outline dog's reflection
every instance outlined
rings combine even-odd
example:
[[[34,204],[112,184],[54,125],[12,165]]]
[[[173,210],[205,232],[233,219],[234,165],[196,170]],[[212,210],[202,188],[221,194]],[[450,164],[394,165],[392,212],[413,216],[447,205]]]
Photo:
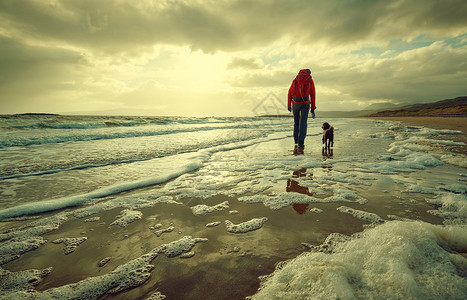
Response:
[[[293,172],[292,178],[287,179],[287,184],[286,191],[289,192],[294,192],[310,196],[314,195],[310,192],[308,187],[301,186],[299,182],[293,178],[301,178],[306,177],[308,176],[311,180],[313,176],[313,174],[311,173],[307,173],[307,168],[303,168]],[[293,204],[292,205],[293,209],[299,214],[304,214],[307,210],[309,204],[295,203]]]
[[[323,161],[325,161],[329,159],[333,159],[333,150],[334,149],[330,148],[323,147],[322,149],[322,153]],[[331,171],[332,169],[332,164],[327,164],[323,163],[322,166],[322,168],[327,169]]]

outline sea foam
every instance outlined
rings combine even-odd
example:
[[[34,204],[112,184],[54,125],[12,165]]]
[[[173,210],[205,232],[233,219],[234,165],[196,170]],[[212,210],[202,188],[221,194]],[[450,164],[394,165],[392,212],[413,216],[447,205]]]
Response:
[[[189,251],[198,243],[208,241],[204,238],[194,238],[190,236],[183,236],[185,237],[171,243],[162,245],[139,257],[117,267],[114,271],[100,276],[87,278],[78,282],[51,289],[41,292],[27,289],[40,282],[39,281],[51,271],[50,269],[38,270],[31,270],[15,272],[11,272],[0,268],[0,275],[2,275],[2,280],[0,284],[3,290],[1,295],[13,299],[49,299],[53,298],[58,299],[97,299],[108,293],[117,293],[140,285],[147,281],[151,276],[151,270],[155,267],[150,263],[160,254],[164,254],[170,257],[174,257]]]
[[[245,148],[259,143],[283,138],[283,136],[276,136],[258,138],[216,146],[200,150],[196,152],[183,153],[173,156],[158,158],[144,162],[159,165],[163,165],[164,169],[159,171],[162,175],[144,178],[137,180],[118,183],[97,189],[91,192],[54,199],[38,201],[12,207],[0,210],[0,220],[26,215],[41,213],[65,208],[73,206],[79,206],[87,203],[94,199],[103,197],[135,189],[167,182],[172,179],[201,168],[208,159],[215,153]]]
[[[261,218],[254,218],[248,221],[237,224],[235,224],[229,220],[226,220],[225,223],[227,231],[231,233],[245,233],[247,232],[256,230],[261,228],[268,219],[269,218],[263,217]]]
[[[201,216],[205,215],[209,213],[217,212],[230,209],[229,208],[229,201],[225,201],[221,203],[213,206],[209,206],[202,204],[191,207],[192,213],[196,216]]]
[[[438,226],[420,222],[409,222],[391,221],[355,235],[351,239],[329,244],[327,253],[319,252],[305,253],[280,266],[274,273],[263,278],[260,290],[251,299],[419,299],[465,299],[467,284],[465,277],[465,260],[462,256],[467,246],[467,228],[463,226]]]
[[[338,211],[349,214],[361,220],[373,223],[384,223],[384,221],[381,217],[376,214],[360,210],[354,209],[345,206],[341,206],[337,208]]]
[[[29,203],[9,208],[0,211],[0,220],[17,216],[33,214],[61,209],[72,206],[78,206],[86,203],[93,199],[103,197],[130,190],[162,183],[186,173],[200,168],[206,156],[195,153],[189,153],[178,157],[179,163],[174,165],[172,162],[170,170],[166,170],[163,175],[128,182],[120,183],[98,189],[88,193],[60,198]],[[165,161],[174,160],[174,158],[163,158]]]
[[[116,216],[117,220],[116,220],[110,224],[110,226],[114,225],[118,225],[121,227],[126,227],[128,224],[133,222],[142,218],[142,213],[143,212],[126,209],[121,211],[120,215]]]
[[[434,198],[427,198],[427,202],[440,206],[440,208],[435,210],[430,210],[429,213],[439,216],[443,218],[445,224],[467,224],[467,195],[463,194],[443,193]]]

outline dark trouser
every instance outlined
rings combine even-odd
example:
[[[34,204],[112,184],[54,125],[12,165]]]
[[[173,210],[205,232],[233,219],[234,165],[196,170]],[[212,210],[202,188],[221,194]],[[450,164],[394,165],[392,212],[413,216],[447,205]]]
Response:
[[[294,138],[295,144],[302,148],[304,147],[304,141],[306,136],[307,130],[307,121],[308,115],[310,108],[310,103],[293,104],[292,107],[294,119]]]

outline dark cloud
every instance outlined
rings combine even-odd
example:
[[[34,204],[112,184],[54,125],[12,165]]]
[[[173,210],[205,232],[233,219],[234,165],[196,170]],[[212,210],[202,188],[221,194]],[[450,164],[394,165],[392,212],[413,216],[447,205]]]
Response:
[[[0,106],[2,111],[8,111],[10,107],[22,105],[27,106],[38,97],[46,97],[50,93],[55,93],[70,89],[70,83],[79,79],[86,62],[80,54],[74,51],[60,48],[52,47],[33,46],[22,43],[10,38],[0,36],[0,94],[3,95]]]
[[[95,0],[80,1],[64,0],[52,5],[45,1],[5,1],[0,2],[1,17],[9,26],[6,30],[16,30],[31,37],[65,43],[107,52],[128,52],[133,48],[146,47],[158,43],[165,44],[188,45],[195,49],[200,49],[206,52],[237,50],[268,44],[284,36],[291,36],[295,41],[310,44],[317,41],[328,41],[339,44],[352,43],[369,38],[382,40],[413,37],[419,34],[438,34],[466,28],[467,3],[462,0],[439,1],[435,0],[387,1],[302,1],[298,0],[266,1],[223,1],[157,2],[153,5],[148,2]]]
[[[409,51],[392,58],[370,60],[363,64],[353,64],[342,66],[337,65],[319,69],[319,80],[321,84],[341,91],[354,99],[370,100],[379,99],[394,99],[399,102],[412,101],[433,101],[467,94],[467,85],[464,84],[467,77],[467,49],[457,48],[451,48],[443,44],[436,43],[428,47]]]
[[[128,52],[135,48],[151,46],[158,43],[165,44],[190,45],[194,48],[200,48],[207,51],[215,50],[219,46],[233,42],[231,38],[233,30],[226,21],[222,14],[208,9],[203,6],[197,6],[174,2],[164,7],[139,7],[130,2],[118,2],[107,0],[99,1],[61,1],[56,5],[49,5],[45,2],[33,1],[1,1],[0,6],[1,16],[14,28],[29,37],[54,42],[60,42],[70,45],[111,53]]]

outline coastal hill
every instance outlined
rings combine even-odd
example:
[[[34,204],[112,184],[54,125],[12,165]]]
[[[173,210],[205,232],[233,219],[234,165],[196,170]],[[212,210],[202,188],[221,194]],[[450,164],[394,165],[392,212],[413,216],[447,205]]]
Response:
[[[404,106],[403,107],[393,108],[385,110],[370,114],[369,116],[374,117],[393,117],[416,116],[432,116],[455,117],[467,117],[467,96],[463,96],[452,99],[448,99],[430,103],[417,104]]]

